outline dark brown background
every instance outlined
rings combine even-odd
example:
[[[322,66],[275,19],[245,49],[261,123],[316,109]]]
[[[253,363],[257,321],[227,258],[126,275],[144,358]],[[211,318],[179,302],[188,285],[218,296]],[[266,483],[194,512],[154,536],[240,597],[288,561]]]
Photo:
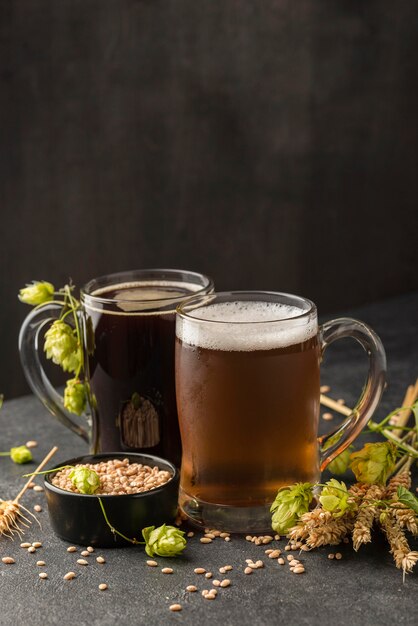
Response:
[[[262,288],[291,291],[312,297],[325,312],[415,289],[417,261],[416,228],[417,186],[418,37],[417,2],[380,0],[247,0],[0,0],[0,167],[1,247],[0,323],[1,333],[0,387],[9,397],[27,391],[17,358],[17,329],[27,309],[15,299],[19,287],[32,279],[48,279],[60,286],[70,275],[78,285],[96,275],[129,268],[163,266],[191,268],[211,274],[219,288]]]

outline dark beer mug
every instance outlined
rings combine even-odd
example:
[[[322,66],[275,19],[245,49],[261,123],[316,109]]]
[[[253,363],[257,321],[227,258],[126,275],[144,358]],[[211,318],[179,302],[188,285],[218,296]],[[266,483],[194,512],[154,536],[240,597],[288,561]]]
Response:
[[[53,415],[88,442],[93,453],[113,451],[140,451],[159,455],[179,465],[181,458],[181,446],[176,408],[174,375],[175,309],[182,300],[192,294],[207,294],[213,290],[213,283],[207,276],[188,271],[155,269],[118,273],[91,280],[81,289],[81,316],[84,328],[85,358],[85,370],[93,405],[85,416],[87,427],[74,421],[74,416],[64,408],[63,399],[51,385],[42,368],[38,352],[40,333],[61,314],[61,306],[52,303],[33,310],[24,321],[20,332],[19,345],[23,369],[31,388]]]
[[[233,292],[193,296],[178,306],[176,328],[176,393],[183,449],[180,492],[180,505],[191,520],[206,527],[235,532],[263,532],[271,529],[270,507],[279,488],[297,482],[316,482],[328,463],[351,443],[371,417],[379,401],[384,386],[386,365],[384,349],[379,338],[365,323],[349,318],[336,319],[318,327],[316,307],[311,301],[292,295],[268,292]],[[325,349],[332,341],[343,337],[353,337],[363,346],[369,358],[369,372],[365,388],[353,412],[332,435],[319,439],[317,435],[320,406],[320,363]]]

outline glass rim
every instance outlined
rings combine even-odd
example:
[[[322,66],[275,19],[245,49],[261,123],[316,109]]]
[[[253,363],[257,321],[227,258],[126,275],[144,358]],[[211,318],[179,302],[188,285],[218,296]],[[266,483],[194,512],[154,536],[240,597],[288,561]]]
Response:
[[[135,299],[113,298],[109,298],[99,295],[95,295],[90,291],[109,288],[122,282],[133,282],[145,280],[146,276],[152,274],[161,274],[161,277],[148,278],[148,282],[163,282],[164,280],[168,283],[187,283],[187,280],[182,279],[181,275],[187,277],[194,278],[206,283],[201,285],[192,295],[205,295],[207,291],[213,289],[214,283],[211,277],[201,273],[188,270],[173,268],[144,268],[107,274],[91,279],[80,288],[80,296],[82,303],[87,298],[93,302],[105,305],[111,305],[116,303],[155,302],[159,303],[181,301],[189,296],[164,296],[156,298],[141,298]],[[96,285],[101,281],[106,282],[110,281],[102,287]],[[198,280],[195,284],[199,284]]]
[[[248,325],[279,323],[284,322],[290,322],[307,318],[317,313],[317,308],[314,302],[307,298],[285,292],[279,292],[264,290],[241,290],[237,291],[230,291],[214,292],[206,294],[193,294],[182,301],[176,308],[176,314],[181,318],[188,321],[204,322],[209,324]],[[309,307],[299,315],[274,319],[250,321],[235,320],[209,319],[192,315],[183,309],[188,306],[193,305],[195,300],[198,301],[204,297],[211,298],[230,296],[231,300],[225,300],[225,302],[232,302],[235,296],[237,301],[247,302],[258,300],[240,300],[240,296],[260,296],[259,302],[266,302],[266,300],[261,300],[262,296],[278,297],[282,297],[295,300]],[[200,307],[196,306],[193,310]],[[297,304],[293,304],[292,306],[297,306]]]

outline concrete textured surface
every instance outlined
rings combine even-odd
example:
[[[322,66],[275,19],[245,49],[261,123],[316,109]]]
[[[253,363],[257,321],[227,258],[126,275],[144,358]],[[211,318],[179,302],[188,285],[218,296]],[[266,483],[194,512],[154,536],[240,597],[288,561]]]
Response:
[[[29,623],[33,626],[61,624],[98,625],[222,624],[226,626],[247,625],[267,626],[279,623],[306,625],[357,625],[368,626],[392,624],[407,625],[417,624],[418,572],[407,576],[404,584],[400,572],[395,568],[382,536],[375,536],[372,544],[355,553],[350,545],[341,545],[342,561],[328,560],[329,547],[301,556],[307,571],[302,576],[291,575],[286,564],[282,567],[265,556],[263,547],[247,543],[243,537],[235,536],[227,543],[219,539],[208,545],[201,545],[198,539],[199,532],[190,540],[184,557],[170,560],[158,558],[159,568],[147,568],[144,551],[137,547],[115,550],[96,550],[87,567],[76,565],[77,554],[66,553],[67,544],[54,536],[50,528],[44,494],[29,491],[22,502],[31,511],[36,503],[45,507],[38,515],[42,529],[35,524],[27,531],[24,540],[42,542],[44,546],[33,555],[6,539],[0,540],[0,556],[13,556],[17,563],[13,565],[0,564],[0,625]],[[382,338],[388,356],[388,386],[376,417],[382,417],[402,399],[405,387],[417,376],[418,332],[418,293],[358,309],[351,313],[372,325]],[[59,445],[56,462],[87,451],[84,443],[51,418],[35,398],[29,396],[5,403],[0,415],[0,439],[1,451],[34,438],[40,445],[34,449],[35,461],[39,461],[54,444]],[[345,341],[328,349],[323,368],[323,382],[331,385],[333,398],[343,397],[352,405],[360,391],[365,370],[364,356],[353,342]],[[22,484],[21,475],[35,465],[17,466],[5,458],[0,458],[0,493],[3,498],[13,498]],[[231,564],[231,587],[219,590],[216,601],[206,601],[200,594],[201,589],[212,587],[211,583],[192,571],[199,565],[217,576],[218,567]],[[248,576],[243,573],[246,558],[263,559],[265,567]],[[179,601],[183,607],[182,613],[170,613],[168,606]],[[63,575],[70,570],[77,572],[77,578],[69,582],[63,581]],[[200,592],[187,595],[184,587],[194,583]],[[174,568],[174,575],[163,575],[159,569],[167,565]],[[106,559],[106,565],[98,565],[94,559],[101,553]],[[104,593],[97,590],[100,582],[106,582],[109,587]],[[47,571],[49,578],[41,581],[38,576],[40,571]],[[44,569],[36,566],[38,558],[46,562]],[[276,546],[283,548],[283,540]]]

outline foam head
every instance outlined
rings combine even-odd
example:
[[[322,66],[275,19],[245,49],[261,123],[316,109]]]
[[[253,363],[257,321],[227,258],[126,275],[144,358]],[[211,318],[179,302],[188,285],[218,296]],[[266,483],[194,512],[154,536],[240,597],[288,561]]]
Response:
[[[279,303],[258,301],[232,301],[212,304],[188,311],[188,317],[177,317],[176,334],[183,342],[193,346],[209,349],[228,351],[249,351],[282,348],[303,342],[315,336],[318,327],[316,313],[305,315],[303,309]]]
[[[156,309],[160,306],[164,305],[164,310],[160,313],[165,314],[170,312],[174,313],[177,306],[181,300],[191,295],[202,288],[200,285],[193,283],[162,280],[139,281],[116,284],[97,289],[91,294],[93,297],[104,298],[108,297],[115,302],[115,307],[126,313],[157,314]],[[117,314],[119,311],[103,311],[106,313]],[[94,306],[86,306],[94,310]],[[172,305],[171,310],[168,308]]]

